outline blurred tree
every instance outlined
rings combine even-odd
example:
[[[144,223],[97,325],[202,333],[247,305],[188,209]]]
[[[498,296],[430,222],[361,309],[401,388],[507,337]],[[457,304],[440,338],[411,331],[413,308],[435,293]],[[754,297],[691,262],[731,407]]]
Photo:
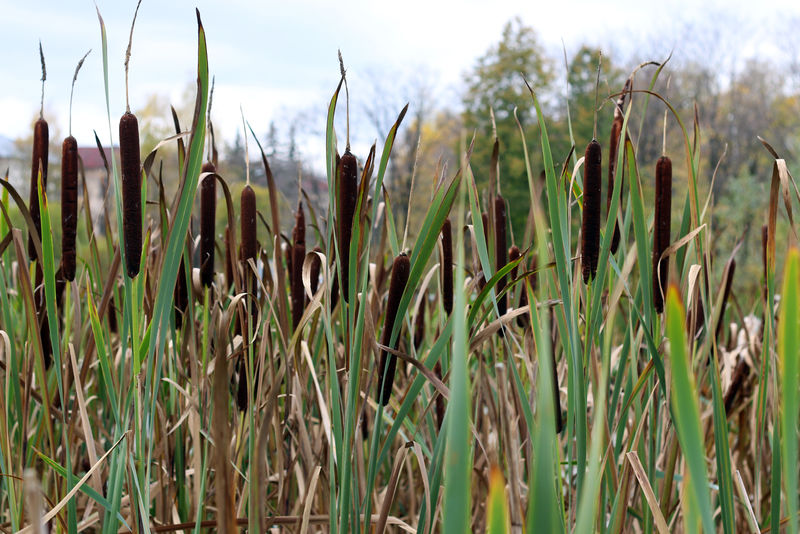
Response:
[[[595,102],[597,102],[597,139],[603,149],[604,161],[608,159],[608,146],[615,100],[610,96],[618,93],[623,89],[625,78],[623,70],[614,64],[611,57],[603,55],[600,65],[600,76],[598,85],[597,72],[601,50],[584,45],[575,54],[569,62],[567,77],[569,88],[569,111],[576,153],[580,157],[593,136],[595,115]],[[565,153],[570,149],[569,127],[566,123],[566,109],[562,109],[562,120],[551,136],[554,153]]]
[[[527,218],[530,199],[524,156],[520,134],[513,115],[515,107],[529,146],[533,173],[537,176],[542,164],[538,149],[538,131],[533,103],[521,75],[526,77],[548,111],[553,88],[553,62],[546,54],[534,29],[526,25],[518,17],[509,21],[504,27],[500,41],[492,46],[477,61],[465,78],[467,88],[463,98],[463,122],[469,138],[474,130],[476,137],[470,166],[482,190],[486,187],[490,174],[493,143],[490,110],[494,111],[500,148],[499,171],[502,192],[509,204],[509,218],[517,234],[521,235]]]
[[[435,78],[429,70],[422,66],[400,72],[389,72],[384,69],[372,68],[366,74],[367,87],[366,96],[361,106],[369,124],[374,130],[379,139],[376,157],[380,157],[383,141],[397,118],[399,112],[408,103],[409,109],[395,140],[388,166],[385,182],[390,198],[399,233],[403,230],[409,212],[412,178],[417,157],[423,157],[423,152],[416,154],[423,130],[436,106],[432,79]],[[417,184],[435,179],[431,176],[422,174],[419,165],[416,172]],[[396,80],[405,80],[400,84]]]

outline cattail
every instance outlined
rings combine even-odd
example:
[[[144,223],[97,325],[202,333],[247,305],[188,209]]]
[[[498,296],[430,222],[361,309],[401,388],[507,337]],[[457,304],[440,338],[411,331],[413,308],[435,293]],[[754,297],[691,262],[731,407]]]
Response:
[[[494,212],[495,250],[495,254],[496,270],[500,270],[508,263],[506,233],[506,209],[503,197],[498,194],[495,198],[494,205]],[[504,290],[506,283],[505,277],[501,277],[498,281],[496,287],[496,292],[499,296],[498,301],[499,316],[505,315],[507,308],[507,294],[500,295]],[[501,335],[503,331],[501,327],[499,331]]]
[[[404,252],[395,258],[392,268],[384,326],[381,341],[382,345],[389,346],[399,304],[407,283],[410,269],[410,261]],[[380,365],[378,369],[378,382],[379,386],[377,400],[380,404],[385,406],[388,402],[391,395],[396,365],[396,356],[381,350]],[[396,344],[391,348],[396,348]]]
[[[200,271],[202,284],[206,287],[210,287],[213,281],[214,273],[215,239],[216,205],[216,180],[213,174],[202,179],[201,186],[201,224],[200,230],[201,262]],[[210,162],[205,162],[202,167],[202,173],[216,173],[215,166]]]
[[[48,162],[49,150],[49,132],[48,123],[42,117],[36,121],[34,128],[33,151],[32,159],[31,182],[30,200],[29,207],[37,236],[41,237],[41,224],[38,191],[39,174],[41,170],[41,179],[42,187],[46,189],[47,181]],[[30,258],[34,259],[36,255],[32,234],[29,233],[28,249]]]
[[[440,430],[444,422],[445,410],[444,397],[440,394],[436,394],[435,408],[437,425],[437,429]],[[441,362],[438,360],[434,366],[434,373],[440,381],[443,379]]]
[[[581,235],[582,267],[583,280],[586,283],[596,275],[599,253],[600,219],[601,185],[601,169],[602,151],[599,143],[594,138],[587,146],[585,153],[585,164],[583,199],[583,210]]]
[[[331,289],[330,298],[330,309],[333,310],[336,306],[338,302],[340,290],[339,292],[339,280],[338,276],[334,275]],[[330,269],[333,270],[333,264]]]
[[[258,249],[256,235],[256,198],[254,190],[247,184],[242,190],[240,200],[241,222],[241,234],[242,238],[241,247],[241,257],[242,261],[246,262],[251,259],[256,260]],[[245,280],[251,280],[251,276],[245,276]],[[246,272],[250,272],[249,267],[246,267]]]
[[[55,274],[56,302],[56,304],[59,316],[59,323],[63,325],[63,310],[62,305],[65,292],[67,285],[67,281],[64,275],[63,266],[59,266]]]
[[[38,263],[35,270],[34,305],[35,311],[38,321],[39,333],[45,366],[47,369],[51,365],[52,359],[52,348],[49,331],[49,323],[47,315],[43,277],[43,272]]]
[[[668,280],[669,258],[659,259],[670,243],[671,196],[672,172],[671,160],[667,156],[663,156],[658,159],[656,166],[655,210],[654,221],[654,242],[652,267],[653,271],[653,290],[654,306],[657,313],[663,313],[663,292],[666,291]]]
[[[726,266],[725,271],[727,275],[724,281],[723,297],[717,323],[715,330],[715,338],[718,339],[721,331],[721,328],[724,322],[724,316],[731,291],[733,278],[736,266],[735,258],[731,257]]]
[[[616,219],[616,215],[611,215],[611,205],[615,180],[616,162],[618,150],[624,119],[622,110],[624,103],[626,93],[630,88],[630,80],[627,80],[624,89],[616,103],[610,136],[609,149],[608,183],[607,196],[607,206],[608,216]],[[614,231],[610,249],[612,254],[615,254],[618,248],[620,237],[620,232],[618,223],[615,219]]]
[[[76,263],[76,250],[78,182],[77,140],[69,135],[62,144],[62,209],[61,213],[62,231],[62,266],[64,279],[71,282],[75,279]]]
[[[346,303],[349,296],[349,262],[353,220],[356,206],[358,185],[357,180],[358,167],[356,157],[347,149],[339,161],[339,167],[338,210],[338,232],[339,258],[342,271],[341,276],[342,282],[341,289],[343,298]]]
[[[452,246],[451,223],[449,218],[445,218],[441,229],[442,251],[442,299],[445,312],[449,315],[452,311],[453,305],[453,253]]]
[[[305,299],[302,280],[302,271],[305,255],[305,222],[302,202],[299,202],[298,209],[295,217],[296,221],[293,232],[292,260],[290,282],[290,292],[292,304],[292,317],[293,327],[297,328],[302,317],[305,306]]]
[[[316,294],[318,288],[321,269],[321,261],[317,253],[322,253],[321,247],[317,246],[313,249],[312,259],[310,265],[310,287],[312,295]]]
[[[414,337],[414,345],[416,350],[418,350],[424,340],[425,328],[425,319],[426,305],[427,299],[423,294],[418,306],[415,320]]]
[[[745,359],[741,357],[734,370],[730,385],[724,397],[724,404],[726,415],[729,417],[734,407],[734,402],[737,398],[739,392],[742,391],[745,381],[749,374],[750,368]]]
[[[109,329],[111,333],[118,333],[117,314],[117,310],[115,306],[115,302],[113,296],[109,299],[109,304],[107,314]]]
[[[237,377],[237,390],[236,401],[239,412],[243,412],[247,409],[249,397],[248,392],[247,383],[246,368],[244,362],[244,358],[240,358],[237,365],[237,372],[235,373]]]
[[[368,415],[366,410],[362,410],[360,419],[361,435],[363,442],[368,442],[369,438],[369,422]]]
[[[138,121],[135,115],[127,110],[120,119],[119,126],[121,176],[123,209],[123,227],[127,274],[131,279],[138,275],[140,266],[142,247],[141,175]]]
[[[691,310],[687,311],[686,326],[690,339],[696,338],[703,327],[705,323],[704,308],[699,292],[695,294],[697,295],[696,303]],[[692,316],[694,320],[692,323]]]
[[[188,297],[189,299],[187,280],[186,276],[185,263],[182,254],[174,294],[174,302],[175,322],[176,328],[181,328],[183,323],[183,317],[188,306]]]
[[[521,254],[520,250],[517,245],[512,245],[508,251],[508,262],[511,263],[519,259]],[[518,266],[513,267],[510,274],[512,281],[516,279],[518,272],[519,264]]]

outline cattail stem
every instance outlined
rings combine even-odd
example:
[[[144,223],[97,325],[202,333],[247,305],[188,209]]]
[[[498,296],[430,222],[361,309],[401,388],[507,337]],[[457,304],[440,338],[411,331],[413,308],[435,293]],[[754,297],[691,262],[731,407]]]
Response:
[[[233,264],[234,253],[232,247],[233,247],[231,231],[231,226],[226,225],[224,236],[225,252],[225,278],[228,289],[234,285]]]
[[[400,301],[405,290],[410,270],[410,259],[402,252],[394,259],[391,275],[386,312],[381,340],[381,345],[390,346],[391,338]],[[383,407],[387,404],[391,396],[396,364],[396,356],[382,349],[378,374],[378,380],[379,386],[377,400]],[[396,348],[397,342],[391,348]]]
[[[119,127],[122,193],[123,207],[123,228],[127,275],[133,278],[138,274],[140,266],[142,243],[141,175],[138,121],[135,115],[126,110],[120,120]]]
[[[341,268],[341,291],[343,300],[347,303],[349,296],[349,262],[353,220],[356,206],[358,185],[357,180],[357,161],[354,155],[348,150],[341,156],[339,169],[338,208],[338,232],[339,260]]]
[[[71,86],[69,104],[69,136],[72,136],[72,106],[74,89],[75,83],[77,79],[78,74],[86,58],[92,50],[90,49],[79,61],[76,67],[73,78]]]
[[[611,206],[615,181],[615,176],[619,144],[621,137],[624,120],[623,111],[622,112],[626,93],[629,88],[630,80],[628,80],[616,103],[610,136],[609,147],[609,159],[607,183],[607,207],[608,217],[613,217],[615,220],[614,231],[611,244],[611,254],[615,254],[618,248],[620,237],[620,231],[618,222],[616,219],[616,213],[611,214]]]
[[[767,261],[768,239],[769,230],[766,224],[762,226],[761,234],[762,232],[762,261],[764,281],[763,284],[763,297],[765,305],[765,314],[769,311],[771,303],[768,302],[768,266]]]
[[[69,135],[62,144],[62,167],[61,171],[62,177],[61,199],[62,207],[61,215],[62,233],[62,263],[63,275],[66,280],[71,281],[75,280],[76,264],[76,244],[78,209],[78,148],[76,139]]]
[[[663,292],[666,291],[668,280],[669,258],[660,259],[664,251],[670,245],[671,196],[672,172],[671,160],[663,155],[657,162],[656,167],[655,209],[654,222],[654,240],[652,269],[654,306],[657,313],[663,313]]]
[[[350,124],[349,117],[350,119],[349,110],[349,90],[346,77],[346,70],[343,63],[343,58],[340,50],[337,50],[340,69],[340,73],[345,86],[346,96],[346,151],[349,152],[350,148]]]
[[[599,84],[601,71],[602,59],[602,51],[600,51],[598,55],[597,75],[596,79],[595,96],[594,110],[593,117],[593,139],[596,139],[597,135],[597,122],[598,102]]]
[[[139,8],[141,4],[141,0],[138,0],[131,26],[128,45],[126,51],[124,64],[125,76],[125,84],[126,106],[126,112],[130,112],[128,83],[129,65],[131,54],[133,32]]]
[[[602,153],[601,146],[594,138],[588,145],[585,152],[585,164],[583,200],[582,228],[581,232],[582,268],[583,279],[585,283],[594,278],[596,274],[599,255],[601,185],[601,169]]]
[[[200,272],[202,284],[206,287],[210,287],[213,281],[214,275],[215,244],[216,210],[216,189],[215,166],[210,162],[205,162],[202,167],[202,173],[212,173],[201,180],[201,226],[200,230],[201,258]]]
[[[41,86],[40,114],[40,119],[43,119],[43,109],[44,87],[46,79],[46,67],[41,40],[40,39],[39,44],[40,62],[42,71]]]

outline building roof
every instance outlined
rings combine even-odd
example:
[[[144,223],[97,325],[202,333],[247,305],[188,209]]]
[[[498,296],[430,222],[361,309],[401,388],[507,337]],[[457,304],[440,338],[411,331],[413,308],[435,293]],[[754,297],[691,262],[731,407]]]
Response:
[[[79,155],[83,162],[84,168],[86,171],[98,169],[104,169],[105,167],[101,153],[97,147],[79,147],[78,150]],[[109,165],[111,165],[111,148],[104,148],[105,156]]]

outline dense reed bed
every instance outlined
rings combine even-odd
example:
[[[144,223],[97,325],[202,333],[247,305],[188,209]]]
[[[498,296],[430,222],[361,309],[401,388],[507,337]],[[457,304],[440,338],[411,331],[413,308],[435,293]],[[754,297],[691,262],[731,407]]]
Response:
[[[197,96],[190,132],[165,142],[178,145],[178,194],[169,202],[155,170],[160,153],[140,154],[138,120],[127,109],[115,131],[107,93],[107,145],[120,144],[107,163],[113,189],[107,233],[96,231],[70,136],[63,143],[63,217],[59,228],[44,190],[34,186],[46,179],[46,123],[36,122],[31,173],[32,195],[27,202],[5,179],[0,233],[0,530],[79,532],[386,532],[798,532],[798,418],[800,407],[800,257],[794,238],[792,179],[785,161],[775,154],[763,236],[764,294],[734,295],[735,249],[727,260],[711,259],[713,203],[697,194],[711,179],[701,171],[697,123],[688,128],[656,88],[666,64],[650,72],[643,91],[634,83],[607,99],[616,108],[610,148],[588,138],[584,157],[551,153],[547,121],[532,90],[540,135],[519,142],[543,155],[544,174],[528,165],[529,199],[523,206],[502,198],[496,175],[485,192],[470,167],[471,146],[440,176],[421,177],[438,184],[424,201],[430,207],[403,238],[384,193],[389,157],[408,108],[401,109],[382,146],[358,155],[348,145],[340,157],[333,123],[345,79],[343,67],[326,116],[327,203],[321,211],[300,200],[293,221],[280,219],[280,197],[266,156],[261,152],[269,200],[260,204],[249,179],[236,203],[223,170],[211,165],[207,40],[198,13]],[[629,128],[651,106],[669,109],[686,152],[671,154],[687,194],[673,195],[672,163],[665,153],[655,169],[637,160],[637,135],[659,135]],[[603,167],[608,170],[607,219],[601,216]],[[509,215],[521,211],[529,215],[525,229],[511,228]],[[99,18],[106,85],[108,73],[105,26]],[[226,213],[224,235],[214,227],[215,211]],[[8,212],[20,210],[25,227],[13,227]],[[784,267],[776,263],[776,249],[790,248]],[[64,235],[60,258],[52,241],[58,231]],[[726,261],[722,277],[714,277],[713,261]],[[89,245],[75,249],[76,231]]]

